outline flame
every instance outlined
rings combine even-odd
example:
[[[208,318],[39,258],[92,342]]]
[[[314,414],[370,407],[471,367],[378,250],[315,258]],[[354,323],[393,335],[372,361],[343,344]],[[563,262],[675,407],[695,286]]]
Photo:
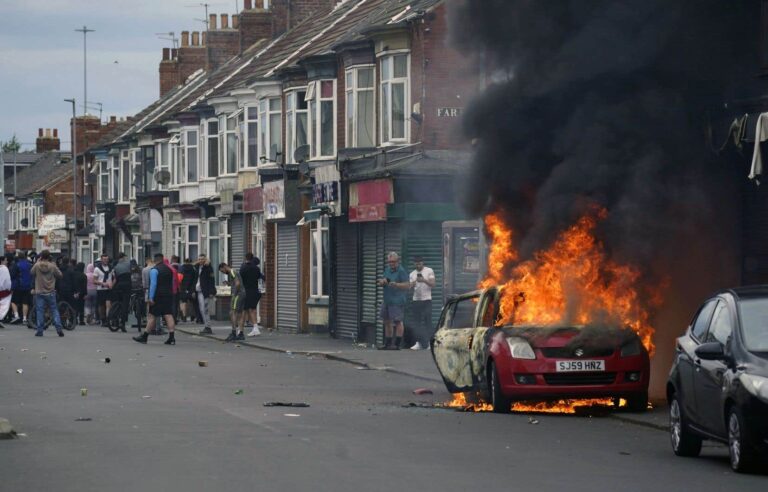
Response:
[[[578,399],[535,402],[516,402],[512,404],[512,411],[519,413],[539,413],[562,414],[576,414],[579,408],[609,408],[624,407],[628,404],[624,398],[618,400],[618,406],[613,398],[596,398],[592,399]],[[467,401],[466,396],[462,393],[455,393],[451,401],[445,403],[445,407],[456,408],[470,412],[489,412],[493,410],[493,406],[488,403],[471,403]]]
[[[583,325],[594,323],[609,323],[629,327],[637,333],[651,355],[654,350],[653,337],[654,329],[650,323],[649,308],[661,302],[661,289],[645,289],[640,286],[641,270],[631,265],[621,264],[609,258],[602,243],[595,236],[596,225],[607,217],[607,210],[597,208],[583,216],[573,225],[559,234],[549,249],[538,251],[531,260],[518,262],[518,255],[513,246],[513,230],[504,223],[502,212],[490,213],[485,220],[486,230],[490,243],[487,276],[478,284],[482,289],[496,284],[502,288],[499,324],[532,324],[546,326],[562,324]]]

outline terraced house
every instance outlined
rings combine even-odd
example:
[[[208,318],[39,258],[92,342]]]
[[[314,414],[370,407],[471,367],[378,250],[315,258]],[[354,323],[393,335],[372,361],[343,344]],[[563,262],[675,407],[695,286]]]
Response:
[[[88,171],[88,187],[94,195],[90,235],[81,242],[88,254],[125,252],[139,260],[156,252],[193,258],[205,252],[214,264],[224,260],[238,268],[248,250],[260,257],[267,279],[261,305],[261,323],[285,331],[328,331],[332,336],[376,340],[382,330],[375,311],[383,293],[374,281],[382,272],[388,249],[402,253],[407,268],[413,255],[421,255],[441,279],[443,266],[442,223],[463,218],[455,204],[454,177],[468,162],[467,142],[461,137],[459,117],[466,100],[483,81],[481,70],[448,45],[446,3],[439,0],[360,0],[300,2],[244,2],[244,10],[236,15],[211,15],[206,33],[183,32],[179,49],[165,49],[159,69],[161,97],[129,121],[120,124],[82,156]],[[220,313],[227,302],[227,288],[222,288],[217,303]]]

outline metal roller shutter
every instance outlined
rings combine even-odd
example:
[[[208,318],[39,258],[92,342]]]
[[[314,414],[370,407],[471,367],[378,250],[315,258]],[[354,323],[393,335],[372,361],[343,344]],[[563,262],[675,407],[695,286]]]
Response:
[[[245,250],[245,237],[246,233],[244,225],[245,223],[243,215],[232,215],[229,222],[230,246],[230,264],[234,267],[238,269],[244,260]]]
[[[357,224],[345,223],[345,217],[336,222],[337,232],[336,257],[335,262],[337,267],[336,290],[336,337],[354,339],[358,338],[360,297],[359,293],[360,281],[358,259],[358,229]]]
[[[423,257],[425,266],[434,269],[436,280],[436,284],[432,291],[432,322],[436,323],[442,307],[441,303],[443,284],[443,264],[442,224],[438,222],[420,222],[407,222],[405,226],[403,267],[410,273],[413,269],[413,258],[418,255]],[[406,321],[406,331],[410,318],[410,310],[407,310]]]
[[[400,222],[391,222],[361,223],[361,269],[363,282],[360,289],[362,301],[361,310],[361,326],[376,326],[376,343],[383,343],[383,323],[377,314],[383,298],[383,288],[376,285],[376,280],[382,277],[386,259],[386,254],[392,250],[401,254],[402,240]]]
[[[277,256],[276,260],[277,276],[277,327],[280,331],[288,333],[298,333],[299,279],[298,228],[293,224],[277,224]]]

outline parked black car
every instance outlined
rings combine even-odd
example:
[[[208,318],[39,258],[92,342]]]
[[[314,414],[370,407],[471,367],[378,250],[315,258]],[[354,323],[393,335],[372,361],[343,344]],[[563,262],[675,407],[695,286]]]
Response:
[[[673,450],[678,456],[696,456],[700,453],[703,439],[717,440],[728,444],[732,469],[739,472],[753,471],[768,460],[768,285],[733,289],[721,292],[708,300],[699,308],[685,334],[677,339],[675,360],[667,384],[670,418],[670,433]]]

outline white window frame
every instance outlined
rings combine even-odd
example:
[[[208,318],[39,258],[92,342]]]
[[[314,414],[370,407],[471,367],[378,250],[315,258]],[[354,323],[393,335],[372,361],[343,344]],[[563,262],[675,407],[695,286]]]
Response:
[[[277,156],[273,159],[270,154],[273,141],[279,142],[276,148],[276,152],[282,152],[282,99],[278,97],[259,99],[259,113],[258,118],[260,123],[259,128],[259,139],[258,143],[259,161],[261,164],[270,163],[275,163]],[[280,124],[273,125],[273,119],[276,115]]]
[[[199,171],[200,169],[199,162],[200,158],[199,147],[199,126],[190,126],[188,127],[183,127],[181,132],[180,151],[179,159],[183,159],[182,166],[183,172],[181,178],[181,183],[191,184],[199,182],[200,175]],[[189,176],[190,169],[194,169],[195,175],[193,179]],[[194,152],[194,157],[191,156]]]
[[[336,156],[337,148],[337,103],[336,99],[337,89],[337,83],[336,79],[320,79],[315,81],[311,81],[308,86],[306,98],[309,104],[308,131],[310,143],[310,159],[331,159]],[[331,153],[322,154],[322,109],[323,103],[331,102],[332,112],[331,124],[332,138],[332,144]],[[330,83],[332,87],[332,93],[330,97],[322,97],[322,84]]]
[[[302,145],[308,145],[310,140],[309,129],[309,110],[306,98],[307,86],[289,89],[285,93],[285,162],[295,163],[294,157],[296,149]],[[304,116],[305,124],[304,129],[307,141],[300,145],[297,138],[297,134],[298,120],[300,115]],[[298,108],[300,101],[305,107],[301,109]]]
[[[219,117],[219,177],[236,175],[239,167],[237,160],[239,154],[238,149],[237,112],[232,115],[223,115]],[[230,162],[230,147],[234,146],[234,162]]]
[[[191,258],[194,263],[201,252],[203,223],[199,222],[177,222],[171,224],[172,232],[172,255],[178,255],[183,263],[184,258]],[[189,232],[192,227],[197,228],[197,239],[191,242]],[[190,246],[196,247],[198,253],[194,257],[190,255]]]
[[[375,89],[376,89],[376,72],[375,65],[370,64],[350,67],[345,71],[345,99],[346,103],[345,122],[345,144],[347,148],[370,147],[375,147],[377,137]],[[369,93],[373,99],[372,112],[370,116],[370,123],[372,126],[370,133],[371,139],[370,145],[360,145],[358,132],[359,120],[359,108],[361,95]],[[368,87],[359,88],[359,73],[363,70],[371,70],[371,85]]]
[[[131,186],[130,180],[131,166],[131,150],[123,150],[120,152],[119,183],[118,191],[119,195],[117,202],[121,204],[125,204],[129,203]]]
[[[142,169],[143,151],[139,148],[133,148],[130,150],[131,162],[131,174],[129,177],[129,199],[135,199],[137,190],[135,185],[136,175],[137,170]]]
[[[380,54],[380,64],[379,68],[381,76],[379,84],[379,138],[382,146],[407,144],[410,140],[410,109],[411,103],[410,90],[411,60],[409,51],[399,51]],[[392,137],[393,124],[392,89],[393,84],[403,84],[404,95],[403,108],[403,137]],[[398,77],[394,76],[394,58],[400,56],[406,56],[406,75]]]
[[[260,213],[251,215],[251,246],[250,251],[263,262],[267,235],[266,230],[266,224],[263,213]]]
[[[98,179],[98,200],[104,202],[109,201],[110,183],[110,178],[109,159],[105,159],[97,161]],[[104,188],[106,188],[106,195],[104,192]]]
[[[169,161],[171,176],[171,186],[178,186],[181,182],[180,153],[181,134],[177,133],[172,135],[168,142],[169,146],[168,151]]]
[[[203,148],[200,159],[201,163],[201,170],[200,177],[203,179],[214,179],[218,177],[220,164],[219,163],[220,152],[219,147],[219,122],[218,118],[210,118],[202,121],[201,126],[201,132],[200,132],[202,143],[201,147]],[[210,160],[211,156],[211,145],[214,141],[216,145],[216,150],[214,153],[216,161],[214,166],[215,170],[215,174],[211,173],[211,164]],[[211,125],[216,124],[215,132],[211,133]]]
[[[170,163],[171,159],[170,154],[170,146],[168,140],[163,140],[161,141],[157,141],[155,147],[155,166],[156,172],[161,171],[166,171],[170,172]],[[161,185],[155,181],[156,186],[156,190],[166,190],[169,185]]]
[[[257,104],[243,107],[243,122],[241,132],[242,159],[240,164],[242,169],[255,169],[259,164],[259,125],[258,116],[259,110]]]
[[[323,257],[323,250],[325,246],[329,246],[329,219],[327,215],[321,215],[318,219],[310,223],[310,297],[327,297],[329,293],[323,291],[324,270]],[[326,250],[326,256],[330,253]]]
[[[223,242],[221,235],[223,221],[219,221],[218,219],[211,219],[204,222],[201,229],[203,234],[201,243],[205,246],[204,252],[207,256],[215,273],[217,280],[216,284],[220,284],[222,280],[221,276],[218,271],[218,264],[224,261],[223,259],[224,253],[221,246]],[[218,259],[214,261],[212,253],[213,249],[211,244],[212,240],[217,242],[217,253]],[[214,235],[211,234],[211,225],[215,223],[218,225],[218,232]]]

